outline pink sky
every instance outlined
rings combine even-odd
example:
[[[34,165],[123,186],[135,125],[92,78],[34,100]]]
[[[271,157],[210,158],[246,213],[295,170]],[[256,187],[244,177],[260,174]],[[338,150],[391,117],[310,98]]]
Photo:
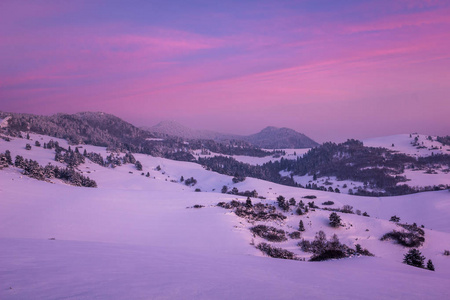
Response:
[[[306,134],[319,142],[411,132],[441,135],[450,134],[450,6],[447,1],[321,1],[225,1],[215,4],[202,1],[139,1],[131,5],[126,1],[81,1],[73,2],[51,1],[1,1],[0,10],[0,110],[41,114],[51,114],[59,112],[102,111],[114,114],[136,125],[153,125],[163,120],[175,120],[187,126],[240,134],[254,133],[269,125],[289,127]]]

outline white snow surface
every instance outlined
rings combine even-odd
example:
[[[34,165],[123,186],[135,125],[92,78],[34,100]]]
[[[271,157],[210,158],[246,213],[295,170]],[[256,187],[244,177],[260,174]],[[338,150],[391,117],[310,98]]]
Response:
[[[397,197],[371,198],[293,188],[251,178],[234,185],[230,177],[207,171],[200,165],[137,154],[135,156],[143,165],[143,172],[150,172],[150,178],[144,177],[131,163],[114,169],[101,167],[89,161],[79,167],[80,171],[97,181],[98,188],[73,187],[56,180],[54,184],[22,176],[19,169],[12,167],[0,170],[0,299],[299,299],[438,299],[450,298],[450,258],[441,254],[446,249],[450,250],[450,193],[446,191],[430,192]],[[253,237],[248,228],[253,225],[229,211],[215,206],[219,201],[246,200],[242,197],[219,193],[223,185],[237,187],[240,191],[256,189],[266,200],[252,199],[253,202],[274,203],[277,196],[294,197],[297,201],[307,195],[316,195],[315,203],[320,206],[324,201],[334,201],[333,207],[340,207],[346,203],[369,213],[371,217],[348,214],[340,214],[346,226],[335,230],[328,225],[329,212],[320,210],[301,216],[288,214],[284,222],[267,223],[289,231],[295,230],[301,218],[307,227],[302,237],[311,240],[317,231],[324,230],[329,238],[335,232],[341,241],[349,246],[359,243],[373,253],[376,257],[359,257],[315,263],[267,258],[249,243],[262,243],[262,239]],[[436,272],[407,266],[401,262],[406,249],[391,242],[378,240],[383,234],[398,227],[388,220],[394,214],[401,217],[401,221],[426,225],[425,244],[418,249],[435,264]],[[14,138],[11,142],[0,141],[0,152],[10,150],[13,157],[18,155],[37,160],[40,164],[53,163],[54,151],[33,146],[35,140],[48,141],[50,137],[31,135],[31,140]],[[299,257],[310,257],[296,246],[297,239],[273,245],[295,252]],[[187,178],[192,176],[199,182],[192,188],[178,182],[181,175]],[[106,155],[106,148],[82,145],[85,149]],[[205,205],[200,209],[189,208],[195,204]],[[32,150],[25,150],[26,143],[32,144]],[[60,144],[67,147],[67,142],[59,140]],[[202,192],[194,192],[194,188],[200,188]],[[155,171],[158,164],[162,171]]]

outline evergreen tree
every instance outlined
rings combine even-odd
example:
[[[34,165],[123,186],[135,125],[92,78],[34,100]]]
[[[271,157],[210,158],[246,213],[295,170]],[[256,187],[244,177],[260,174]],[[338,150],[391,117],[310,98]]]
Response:
[[[181,175],[180,182],[184,182],[184,177],[182,176]]]
[[[151,173],[147,172],[146,177],[150,177],[150,174]]]
[[[400,217],[397,217],[395,214],[393,217],[392,215],[389,221],[393,222],[397,222],[396,223],[400,221]]]
[[[431,271],[435,271],[434,265],[433,264],[430,258],[427,263],[427,269]]]
[[[14,162],[15,167],[22,168],[24,167],[24,164],[25,162],[23,157],[19,155],[17,155],[15,159],[15,164]]]
[[[325,233],[322,231],[320,231],[316,233],[315,240],[311,243],[313,252],[315,254],[319,254],[323,253],[327,245],[327,242]]]
[[[337,227],[341,226],[341,219],[339,215],[336,213],[334,212],[330,214],[329,219],[330,222],[328,223],[333,227]]]
[[[421,268],[424,268],[424,262],[425,258],[419,250],[415,249],[410,249],[404,256],[403,264],[404,263],[413,266]]]
[[[302,220],[300,220],[299,225],[299,231],[305,231],[304,225]]]
[[[228,189],[228,188],[225,184],[222,188],[221,192],[223,193],[227,193]]]
[[[289,205],[295,206],[296,204],[296,202],[295,197],[294,199],[293,197],[289,199]]]
[[[12,165],[13,164],[12,161],[11,154],[9,150],[6,150],[5,153],[6,163],[7,161],[8,165]]]
[[[327,244],[327,249],[330,250],[340,250],[341,248],[341,244],[336,234],[334,234],[331,239]]]
[[[142,171],[142,164],[138,161],[136,161],[135,164],[136,168],[138,171]]]
[[[245,207],[246,205],[247,208],[251,208],[253,205],[252,206],[252,202],[249,196],[246,201]]]

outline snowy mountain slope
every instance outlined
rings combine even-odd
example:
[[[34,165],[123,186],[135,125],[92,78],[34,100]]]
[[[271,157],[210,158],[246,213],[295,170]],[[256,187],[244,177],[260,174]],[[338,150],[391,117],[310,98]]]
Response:
[[[281,158],[294,160],[306,153],[310,148],[302,148],[300,149],[278,149],[286,154],[280,153],[275,154],[271,156],[272,155],[261,157],[250,156],[240,155],[225,155],[218,153],[211,152],[206,155],[201,153],[201,151],[194,151],[194,155],[196,158],[200,157],[204,158],[205,157],[224,156],[231,157],[238,161],[252,165],[262,165],[270,161],[277,161],[281,160]],[[264,149],[262,150],[270,151],[270,149]]]
[[[309,148],[314,147],[319,145],[317,143],[305,135],[294,130],[289,128],[280,128],[269,126],[260,131],[260,132],[246,137],[246,140],[253,144],[262,148],[278,149],[283,148]]]
[[[444,154],[450,154],[450,146],[444,145],[436,140],[436,136],[429,136],[421,134],[400,134],[390,136],[380,137],[367,139],[363,141],[364,145],[370,147],[381,147],[396,152],[417,158],[429,157],[433,155]],[[443,188],[450,185],[450,169],[445,165],[435,164],[430,167],[424,168],[409,166],[396,175],[405,177],[407,181],[402,181],[396,184],[420,188],[437,186],[441,185]],[[314,181],[313,176],[306,175],[304,176],[294,176],[294,180],[298,183],[304,186],[308,184],[314,184],[328,188],[330,187],[334,189],[338,188],[342,193],[348,193],[351,188],[353,193],[359,189],[367,191],[375,191],[382,192],[385,190],[379,189],[372,189],[369,187],[364,187],[364,182],[353,181],[349,180],[339,180],[334,176],[326,176],[318,178]],[[284,176],[290,176],[290,173],[284,171],[280,174]],[[366,168],[380,168],[376,164]]]
[[[365,146],[374,147],[381,147],[385,148],[412,156],[429,156],[433,154],[450,154],[450,146],[442,145],[440,142],[436,141],[436,136],[431,136],[432,140],[428,140],[428,135],[419,134],[413,133],[415,134],[403,134],[388,136],[365,139],[363,142]],[[417,146],[412,145],[415,142],[417,142]]]
[[[19,170],[13,167],[0,170],[0,299],[114,298],[119,299],[228,299],[232,298],[291,299],[301,296],[313,299],[336,297],[340,299],[360,298],[365,299],[415,299],[449,297],[450,259],[442,255],[443,249],[450,249],[450,193],[446,191],[423,193],[398,197],[370,198],[294,188],[251,178],[236,184],[227,176],[208,171],[194,163],[176,161],[139,154],[134,155],[143,165],[143,172],[150,172],[150,177],[144,177],[131,163],[112,169],[99,166],[89,161],[77,168],[98,182],[98,189],[69,186],[59,181],[52,184],[22,176]],[[277,196],[294,197],[297,201],[308,195],[315,195],[317,205],[329,200],[335,203],[332,207],[342,207],[345,203],[369,213],[371,218],[349,214],[341,214],[345,227],[334,229],[327,224],[329,212],[317,210],[304,216],[286,214],[288,218],[282,223],[266,222],[290,231],[295,229],[300,219],[304,220],[306,228],[304,238],[311,239],[318,230],[324,230],[329,238],[335,232],[341,241],[349,246],[359,243],[375,254],[374,258],[360,257],[317,263],[273,259],[265,257],[249,243],[261,241],[251,235],[248,228],[253,225],[230,211],[215,206],[219,201],[246,200],[242,197],[219,193],[223,185],[237,188],[241,191],[256,189],[265,200],[251,199],[274,205]],[[397,226],[388,220],[394,213],[400,217],[402,222],[424,224],[426,241],[420,249],[426,257],[432,259],[436,267],[436,272],[414,268],[400,263],[407,249],[392,242],[378,240],[382,235]],[[13,157],[19,153],[26,158],[39,159],[40,164],[53,163],[54,151],[35,147],[30,150],[23,149],[30,140],[16,138],[10,142],[0,141],[0,153],[9,148]],[[296,246],[298,240],[289,240],[278,245],[294,252],[301,257],[309,257]],[[182,177],[193,177],[199,182],[190,188],[178,181]],[[83,145],[89,151],[99,152],[106,156],[106,148]],[[30,139],[46,139],[50,137],[32,135]],[[197,203],[206,206],[199,209],[189,208]],[[202,192],[193,192],[198,187]]]

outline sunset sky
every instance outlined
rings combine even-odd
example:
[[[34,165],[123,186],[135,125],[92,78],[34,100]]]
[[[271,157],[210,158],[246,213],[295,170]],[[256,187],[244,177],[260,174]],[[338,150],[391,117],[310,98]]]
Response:
[[[59,112],[100,111],[114,114],[138,126],[151,126],[163,120],[174,120],[189,127],[239,134],[254,133],[269,125],[293,128],[320,142],[415,132],[438,135],[450,135],[450,1],[399,0],[359,1],[314,0],[308,1],[184,1],[38,1],[0,0],[0,110],[48,115]]]

